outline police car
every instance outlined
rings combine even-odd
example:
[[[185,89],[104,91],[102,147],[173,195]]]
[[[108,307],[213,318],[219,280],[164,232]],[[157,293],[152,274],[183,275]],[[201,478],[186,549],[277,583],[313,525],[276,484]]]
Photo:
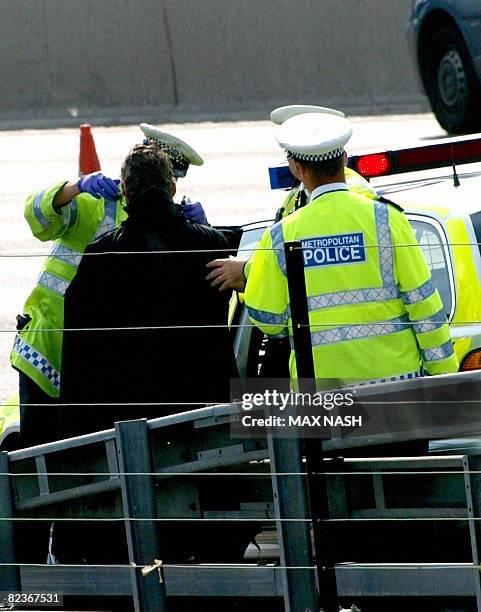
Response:
[[[481,163],[481,138],[481,134],[441,140],[433,144],[393,150],[376,150],[352,156],[349,160],[349,166],[368,179],[379,194],[400,204],[404,209],[430,268],[433,280],[442,297],[461,371],[481,369]],[[256,345],[259,341],[257,330],[244,327],[250,321],[240,305],[233,321],[239,325],[235,348],[241,376],[254,376],[256,368]],[[242,256],[248,257],[270,222],[260,222],[245,227],[240,247]],[[286,183],[285,166],[276,173],[270,168],[271,185],[277,187]],[[350,256],[355,256],[359,245],[344,245]],[[318,256],[327,256],[329,249],[317,249]],[[341,249],[336,247],[336,256],[340,257]]]

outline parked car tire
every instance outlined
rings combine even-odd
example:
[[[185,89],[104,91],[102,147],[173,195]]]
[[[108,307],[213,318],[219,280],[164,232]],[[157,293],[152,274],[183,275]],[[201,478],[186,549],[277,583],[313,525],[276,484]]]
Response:
[[[481,130],[481,114],[479,110],[481,103],[481,87],[474,72],[464,41],[460,33],[454,27],[444,26],[434,32],[428,44],[420,49],[424,85],[434,113],[441,126],[449,133],[456,134],[475,132]]]

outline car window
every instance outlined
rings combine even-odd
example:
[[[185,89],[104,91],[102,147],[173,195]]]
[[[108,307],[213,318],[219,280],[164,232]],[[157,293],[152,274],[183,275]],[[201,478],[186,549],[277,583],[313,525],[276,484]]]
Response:
[[[261,346],[263,335],[260,331],[251,325],[248,315],[243,303],[236,299],[235,308],[231,313],[231,319],[230,324],[239,326],[236,331],[234,341],[234,350],[239,373],[240,377],[255,377],[258,375],[259,353]],[[272,220],[263,224],[248,226],[243,228],[243,234],[240,242],[238,256],[248,260],[263,234],[267,225],[272,225]]]
[[[415,236],[422,250],[428,265],[431,271],[433,282],[439,291],[444,307],[445,312],[449,317],[452,307],[452,298],[450,278],[446,257],[446,253],[440,233],[434,225],[428,222],[418,220],[410,219],[411,225],[414,231]]]
[[[248,259],[251,255],[257,244],[265,231],[265,226],[260,227],[250,228],[244,228],[243,234],[240,242],[239,249],[239,256],[244,259]]]

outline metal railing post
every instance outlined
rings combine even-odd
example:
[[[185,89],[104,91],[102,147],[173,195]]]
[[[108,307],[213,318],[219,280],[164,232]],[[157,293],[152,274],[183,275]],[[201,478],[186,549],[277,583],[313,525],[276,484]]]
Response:
[[[14,507],[11,478],[9,475],[9,466],[8,453],[4,451],[0,453],[0,517],[5,520],[0,520],[0,563],[13,564],[16,562],[14,545],[14,525],[13,521],[7,520],[14,517]],[[19,568],[14,565],[9,566],[5,565],[0,568],[0,591],[21,591],[21,585]]]
[[[156,519],[156,508],[154,490],[154,478],[150,475],[143,475],[153,473],[146,418],[137,420],[120,422],[115,424],[118,447],[124,517],[128,519],[148,519],[146,520],[125,520],[129,558],[129,562],[138,565],[152,565],[155,559],[163,559],[155,522],[149,519]],[[144,577],[140,568],[133,568],[131,575],[135,612],[163,612],[167,610],[165,582],[160,580],[160,575],[156,569]],[[142,474],[130,476],[128,474]]]
[[[268,428],[268,442],[276,516],[281,519],[277,524],[281,563],[284,568],[282,572],[285,612],[313,612],[318,610],[318,597],[311,539],[311,532],[307,485],[307,476],[303,460],[302,443],[300,437],[282,438],[275,436]],[[296,325],[294,333],[296,361],[302,372],[308,375],[303,378],[313,380],[314,372],[310,342],[306,348],[306,326]],[[302,308],[302,298],[306,299],[305,292],[299,291],[297,287],[293,288],[292,249],[285,248],[291,306],[297,314]]]
[[[312,346],[304,268],[302,246],[300,241],[285,242],[286,268],[293,335],[294,351],[296,359],[297,375],[301,392],[315,392],[315,371],[312,350]]]
[[[463,456],[464,476],[470,536],[472,557],[474,586],[476,595],[476,604],[477,612],[481,612],[481,581],[479,568],[481,553],[481,527],[480,523],[481,513],[481,491],[480,493],[481,479],[480,473],[481,467],[481,457],[477,456]]]
[[[330,558],[329,546],[324,546],[327,542],[327,527],[321,530],[322,520],[329,518],[326,476],[323,475],[323,448],[321,439],[309,439],[304,441],[304,450],[308,477],[306,484],[314,535],[320,607],[326,612],[338,612],[337,587],[333,562]],[[312,346],[302,242],[298,241],[285,242],[286,267],[293,337],[299,393],[314,393],[316,389],[315,370]],[[299,439],[299,452],[303,451]]]
[[[283,439],[275,437],[268,433],[269,454],[271,467],[273,492],[276,517],[281,519],[277,524],[281,566],[287,569],[281,569],[283,585],[285,612],[318,612],[318,601],[311,541],[310,516],[308,502],[306,476],[289,474],[302,474],[305,470],[302,459],[301,445],[298,438]],[[278,475],[281,473],[290,475]]]

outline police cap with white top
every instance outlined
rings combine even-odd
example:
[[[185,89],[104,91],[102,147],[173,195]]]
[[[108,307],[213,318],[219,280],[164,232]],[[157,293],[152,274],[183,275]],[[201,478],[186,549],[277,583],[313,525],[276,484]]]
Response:
[[[160,145],[161,149],[167,152],[172,162],[175,177],[184,177],[190,164],[201,166],[204,162],[201,156],[195,150],[182,140],[177,137],[162,131],[155,126],[144,123],[140,123],[140,128],[146,137],[144,142],[148,142],[155,141]]]
[[[345,117],[344,113],[338,110],[326,107],[311,105],[288,105],[286,106],[278,107],[271,112],[270,117],[271,121],[276,124],[279,125],[283,124],[286,120],[298,115],[312,113],[318,113]]]
[[[279,127],[276,137],[279,144],[287,153],[287,157],[302,161],[325,161],[339,157],[343,155],[345,146],[352,134],[352,128],[349,122],[343,117],[336,115],[321,113],[309,113],[294,116],[287,120]]]

